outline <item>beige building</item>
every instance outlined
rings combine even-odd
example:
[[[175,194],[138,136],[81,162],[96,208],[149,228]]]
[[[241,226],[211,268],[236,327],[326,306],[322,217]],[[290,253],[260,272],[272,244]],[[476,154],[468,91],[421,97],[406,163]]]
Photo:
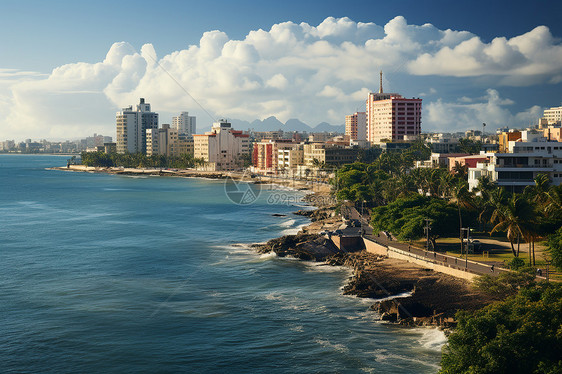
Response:
[[[146,129],[146,154],[149,156],[155,155],[178,156],[181,154],[179,144],[178,131],[171,128],[169,124],[163,124],[161,129]]]
[[[345,118],[345,135],[349,136],[351,140],[367,140],[367,129],[366,112],[357,112],[351,115],[347,115]]]
[[[543,130],[544,134],[544,137],[549,141],[555,141],[562,142],[562,136],[561,131],[562,129],[559,127],[548,126],[547,128]]]
[[[349,148],[326,144],[327,143],[309,143],[303,145],[303,164],[310,167],[320,164],[332,165],[336,166],[344,164],[352,163],[357,160],[358,150],[354,148]]]
[[[294,170],[300,165],[304,165],[304,144],[294,144],[289,148],[279,149],[278,151],[277,166],[278,170],[283,171]]]
[[[224,120],[221,120],[213,124],[211,131],[204,134],[194,134],[194,157],[205,160],[204,168],[208,170],[235,170],[243,167],[243,159],[249,155],[249,135],[231,128],[231,124]]]

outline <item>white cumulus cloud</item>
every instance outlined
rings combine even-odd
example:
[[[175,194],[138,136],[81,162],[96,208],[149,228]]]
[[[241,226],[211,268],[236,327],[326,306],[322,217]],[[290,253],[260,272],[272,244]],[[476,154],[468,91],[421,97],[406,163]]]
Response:
[[[460,131],[467,129],[480,129],[483,123],[487,124],[487,129],[491,130],[501,126],[509,126],[510,128],[525,127],[536,123],[536,119],[541,116],[544,108],[537,105],[532,106],[514,114],[508,108],[513,105],[513,100],[501,98],[497,90],[492,89],[488,89],[485,96],[474,100],[464,97],[455,102],[448,102],[440,99],[427,105],[425,111],[426,117],[424,121],[431,124],[430,130],[451,132]]]
[[[404,17],[398,16],[382,26],[371,23],[359,23],[347,18],[327,18],[317,26],[287,22],[275,24],[268,30],[251,30],[243,40],[234,40],[221,30],[205,31],[198,44],[158,57],[157,47],[147,43],[138,51],[125,41],[112,44],[106,56],[96,63],[71,63],[55,68],[46,76],[0,68],[0,102],[5,103],[0,120],[0,138],[37,136],[46,137],[81,136],[95,132],[111,135],[115,131],[114,116],[119,108],[137,103],[139,97],[144,97],[161,116],[161,122],[167,122],[174,113],[185,110],[198,114],[198,124],[211,123],[199,104],[212,115],[249,120],[274,116],[284,121],[290,118],[298,118],[312,125],[325,121],[337,124],[343,123],[345,115],[362,108],[368,91],[378,89],[378,72],[383,69],[386,75],[385,91],[399,92],[407,96],[417,93],[433,98],[438,91],[442,96],[456,77],[477,77],[480,91],[491,86],[487,80],[494,76],[494,85],[517,85],[557,84],[562,82],[562,46],[543,25],[527,33],[510,39],[498,37],[487,43],[468,31],[441,30],[431,24],[409,25]],[[485,99],[469,103],[476,95],[472,92],[459,94],[467,99],[446,99],[424,104],[423,128],[444,126],[442,114],[447,114],[447,124],[459,128],[470,125],[473,118],[495,117],[499,122],[525,120],[523,115],[511,114],[512,105],[489,90]],[[449,77],[452,81],[442,86],[424,83],[430,75]],[[467,115],[455,113],[461,108]],[[398,86],[393,82],[405,82]]]

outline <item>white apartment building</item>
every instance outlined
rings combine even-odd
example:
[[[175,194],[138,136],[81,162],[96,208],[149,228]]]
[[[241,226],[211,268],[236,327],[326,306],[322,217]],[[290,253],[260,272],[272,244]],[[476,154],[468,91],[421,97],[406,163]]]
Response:
[[[224,120],[213,123],[211,131],[204,134],[194,134],[194,157],[203,159],[206,162],[205,169],[210,170],[235,170],[242,167],[243,157],[249,155],[249,135],[245,134],[241,131],[233,130],[230,123]]]
[[[440,134],[436,137],[431,137],[426,140],[427,145],[431,148],[432,152],[441,154],[442,153],[452,153],[457,152],[459,143],[458,139],[450,137],[446,137]]]
[[[476,168],[469,168],[469,176],[468,180],[470,190],[474,189],[478,183],[478,179],[482,176],[487,176],[498,185],[506,187],[515,192],[521,192],[525,186],[534,185],[534,179],[540,174],[547,174],[554,185],[560,185],[562,182],[562,142],[556,142],[548,141],[543,137],[535,137],[530,141],[509,141],[509,153],[481,153],[489,157],[490,161],[488,162],[477,163]]]
[[[547,122],[544,124],[549,125],[562,124],[562,106],[558,106],[560,107],[554,107],[547,109],[544,110],[543,118],[540,120],[545,120],[540,122],[543,122],[541,123]]]
[[[172,122],[172,128],[176,130],[180,135],[184,135],[191,136],[196,133],[196,116],[189,116],[189,112],[181,112],[179,116],[173,117]]]
[[[151,111],[150,104],[146,103],[144,98],[140,98],[140,102],[134,110],[132,105],[116,113],[117,141],[117,153],[146,153],[146,129],[158,129],[158,114]]]

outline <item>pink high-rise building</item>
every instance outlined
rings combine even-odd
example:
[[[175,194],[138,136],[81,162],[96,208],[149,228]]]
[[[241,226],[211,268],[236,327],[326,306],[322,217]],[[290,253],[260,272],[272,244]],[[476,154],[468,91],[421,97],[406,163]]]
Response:
[[[351,140],[366,140],[366,131],[367,127],[366,118],[366,112],[357,112],[351,115],[347,115],[345,119],[345,135],[349,136]]]
[[[404,140],[404,136],[417,136],[421,134],[421,117],[422,99],[417,98],[407,99],[396,93],[383,93],[382,82],[382,70],[380,73],[380,87],[378,93],[370,93],[366,102],[367,128],[367,140],[371,143],[378,143],[382,140],[395,141]]]

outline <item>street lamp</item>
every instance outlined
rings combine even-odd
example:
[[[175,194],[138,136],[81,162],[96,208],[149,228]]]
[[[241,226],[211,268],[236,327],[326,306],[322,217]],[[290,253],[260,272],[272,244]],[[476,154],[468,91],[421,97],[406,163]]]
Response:
[[[467,232],[466,237],[465,256],[465,269],[467,269],[468,256],[468,252],[470,240],[470,227],[466,227],[468,228],[461,228],[461,259],[462,257],[462,249],[464,241],[464,231],[466,231]]]

